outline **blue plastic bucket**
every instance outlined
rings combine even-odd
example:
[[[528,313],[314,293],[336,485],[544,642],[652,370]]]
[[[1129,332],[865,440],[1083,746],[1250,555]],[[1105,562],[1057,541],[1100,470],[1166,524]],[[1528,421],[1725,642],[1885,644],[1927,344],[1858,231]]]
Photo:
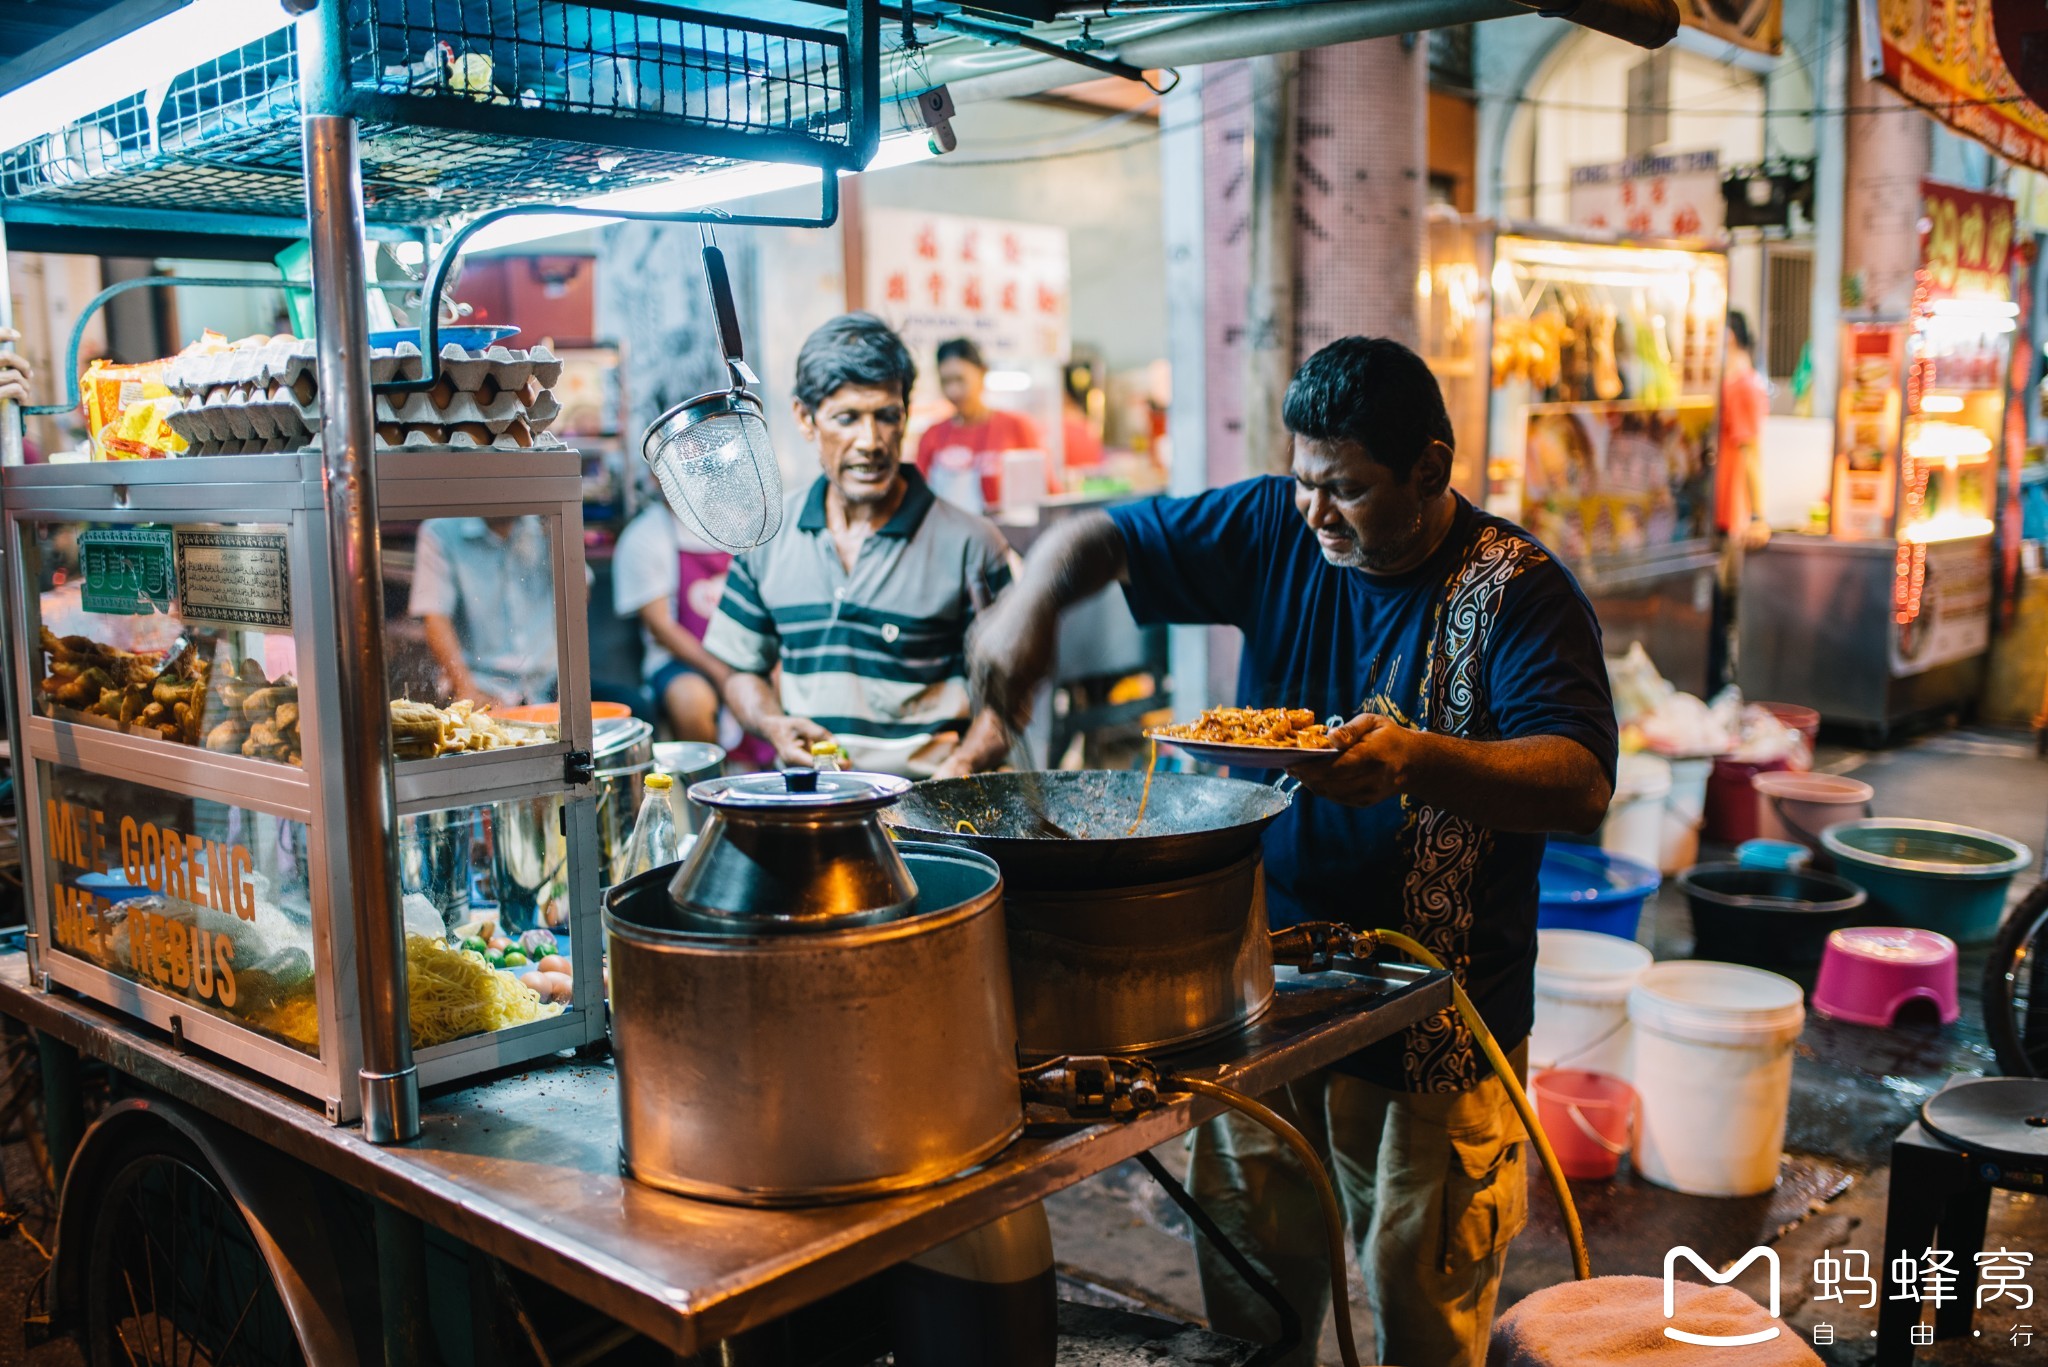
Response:
[[[1589,931],[1633,940],[1646,901],[1655,893],[1661,882],[1657,869],[1635,859],[1591,846],[1553,843],[1546,848],[1539,873],[1538,929],[1563,929]]]

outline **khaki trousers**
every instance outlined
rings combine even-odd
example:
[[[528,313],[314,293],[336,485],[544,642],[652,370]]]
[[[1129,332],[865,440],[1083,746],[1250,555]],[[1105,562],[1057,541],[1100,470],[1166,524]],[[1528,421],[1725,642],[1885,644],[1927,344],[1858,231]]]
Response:
[[[1503,1084],[1493,1074],[1465,1093],[1406,1093],[1326,1069],[1259,1099],[1295,1124],[1323,1156],[1339,1193],[1373,1305],[1379,1361],[1392,1367],[1480,1367],[1485,1358],[1505,1250],[1527,1220],[1526,1133]],[[1314,1188],[1298,1159],[1269,1131],[1233,1111],[1194,1131],[1189,1190],[1227,1235],[1287,1298],[1301,1318],[1305,1340],[1281,1367],[1312,1367],[1329,1298],[1326,1237]],[[1216,1331],[1270,1343],[1280,1331],[1270,1308],[1252,1292],[1205,1239],[1196,1238],[1198,1265],[1208,1315]],[[1518,1075],[1526,1075],[1527,1043],[1510,1055]]]

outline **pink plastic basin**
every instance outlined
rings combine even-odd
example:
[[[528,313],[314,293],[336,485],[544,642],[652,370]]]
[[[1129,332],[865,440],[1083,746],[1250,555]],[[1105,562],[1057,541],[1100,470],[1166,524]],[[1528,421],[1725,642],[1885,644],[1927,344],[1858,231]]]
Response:
[[[1833,931],[1826,944],[1812,1000],[1815,1009],[1826,1016],[1868,1026],[1893,1025],[1900,1010],[1915,1000],[1931,1003],[1943,1024],[1952,1023],[1960,1016],[1957,992],[1957,946],[1949,937],[1919,928],[1853,927]]]

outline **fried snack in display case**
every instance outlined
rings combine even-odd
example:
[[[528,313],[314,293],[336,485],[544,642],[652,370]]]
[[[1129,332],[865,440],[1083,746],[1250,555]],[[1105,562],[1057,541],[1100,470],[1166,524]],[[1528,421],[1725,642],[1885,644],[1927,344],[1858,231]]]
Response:
[[[247,455],[233,461],[165,460],[8,468],[4,474],[14,678],[20,705],[26,887],[36,973],[310,1096],[338,1123],[361,1113],[354,871],[339,856],[344,814],[361,800],[340,779],[340,690],[320,456],[307,452]],[[424,1084],[453,1081],[601,1038],[597,955],[573,956],[571,946],[594,943],[600,877],[587,664],[579,459],[571,450],[403,451],[377,455],[379,502],[394,526],[442,529],[439,589],[418,596],[420,612],[446,616],[452,673],[430,653],[407,657],[409,565],[388,555],[399,607],[387,620],[388,708],[415,1057]],[[458,930],[486,914],[509,935],[545,930],[556,942],[532,959],[493,962]],[[514,528],[516,575],[494,603],[475,592],[495,527]],[[560,723],[523,722],[498,714],[533,694],[560,701]],[[560,960],[537,985],[520,981],[549,956]],[[397,667],[410,657],[426,669],[408,680]]]

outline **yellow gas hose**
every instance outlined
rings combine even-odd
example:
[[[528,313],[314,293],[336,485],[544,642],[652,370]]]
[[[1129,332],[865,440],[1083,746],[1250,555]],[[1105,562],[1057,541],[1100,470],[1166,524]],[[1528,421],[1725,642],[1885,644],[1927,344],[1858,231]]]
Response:
[[[1571,1248],[1576,1280],[1589,1280],[1592,1275],[1581,1222],[1557,1157],[1514,1070],[1462,988],[1453,977],[1452,986],[1454,1004],[1508,1092],[1541,1159],[1556,1196]],[[1441,970],[1446,965],[1424,945],[1398,931],[1376,930],[1363,937],[1395,947],[1425,966]]]
[[[1345,1266],[1345,1218],[1324,1164],[1308,1140],[1286,1119],[1258,1101],[1233,1090],[1196,1077],[1177,1076],[1165,1085],[1209,1098],[1238,1111],[1267,1128],[1291,1148],[1300,1159],[1316,1191],[1325,1221],[1334,1319],[1343,1367],[1360,1367],[1351,1317]],[[1453,1002],[1505,1087],[1541,1159],[1557,1197],[1572,1252],[1576,1280],[1592,1277],[1581,1222],[1560,1164],[1512,1066],[1462,988],[1453,977]],[[1354,952],[1363,957],[1381,944],[1393,947],[1427,967],[1443,971],[1445,964],[1428,948],[1400,932],[1381,930],[1358,934]]]
[[[1328,1258],[1334,1317],[1343,1367],[1360,1367],[1351,1318],[1345,1259],[1345,1219],[1324,1166],[1313,1147],[1300,1131],[1268,1106],[1233,1090],[1199,1078],[1180,1076],[1167,1084],[1217,1101],[1239,1111],[1268,1129],[1295,1151],[1310,1178],[1322,1207],[1329,1247]]]

